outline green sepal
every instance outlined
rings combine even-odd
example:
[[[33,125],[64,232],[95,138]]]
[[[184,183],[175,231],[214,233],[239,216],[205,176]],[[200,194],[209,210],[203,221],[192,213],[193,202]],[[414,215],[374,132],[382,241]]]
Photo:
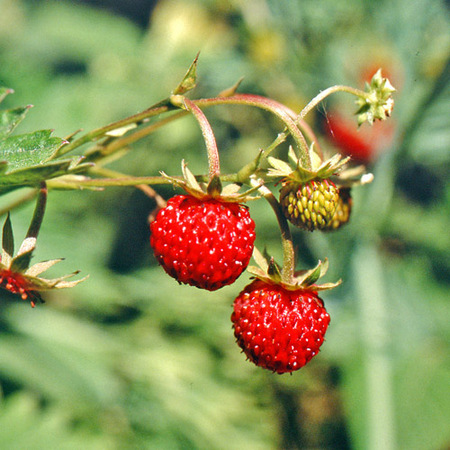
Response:
[[[14,239],[11,221],[10,218],[10,213],[8,212],[3,228],[2,237],[2,257],[1,261],[5,264],[9,265],[9,261],[5,263],[5,259],[11,259],[14,253]]]
[[[369,83],[366,83],[366,95],[357,97],[356,103],[359,108],[355,114],[357,115],[358,126],[367,121],[371,126],[375,120],[384,120],[391,115],[394,105],[392,95],[396,90],[392,85],[388,79],[383,77],[380,68],[374,75]]]
[[[28,268],[25,272],[25,275],[29,276],[36,277],[47,270],[55,264],[64,260],[63,258],[58,258],[60,259],[49,260],[37,263]]]
[[[242,76],[234,85],[224,90],[219,93],[218,97],[230,97],[236,94],[237,90],[242,82],[244,78]]]
[[[29,268],[34,249],[34,248],[29,249],[29,250],[19,254],[13,258],[11,262],[10,269],[14,272],[18,272],[22,273],[24,272]]]
[[[255,246],[252,257],[258,266],[249,266],[246,270],[257,278],[269,283],[283,286],[285,289],[293,291],[299,290],[320,291],[332,289],[341,284],[341,279],[334,283],[315,284],[319,279],[325,275],[328,269],[328,259],[321,261],[312,269],[297,272],[290,283],[282,282],[281,271],[280,267],[275,263],[274,258],[267,255],[263,255]]]
[[[219,176],[218,175],[214,175],[209,182],[206,189],[207,193],[212,197],[219,197],[222,191],[222,184]]]
[[[322,162],[317,158],[311,158],[314,159],[313,169],[307,169],[301,166],[299,160],[291,147],[289,151],[289,159],[291,160],[293,167],[284,161],[273,157],[269,157],[268,162],[273,167],[268,169],[268,176],[281,177],[287,180],[291,180],[300,183],[305,183],[316,178],[326,179],[339,172],[340,172],[350,159],[349,157],[343,158],[341,154],[336,154],[326,161]],[[316,155],[312,147],[311,149],[311,154]]]
[[[171,177],[161,171],[161,175],[174,185],[183,189],[188,193],[193,196],[200,199],[211,198],[219,199],[225,202],[241,203],[258,198],[260,197],[250,196],[255,191],[260,188],[260,184],[242,193],[237,192],[242,188],[239,184],[231,183],[222,188],[222,183],[219,176],[213,176],[209,181],[208,185],[205,187],[204,183],[200,184],[199,183],[194,175],[188,168],[184,160],[182,162],[182,168],[183,178],[177,178]]]
[[[197,81],[197,68],[199,52],[196,57],[190,66],[183,79],[181,82],[173,92],[173,95],[182,95],[187,92],[195,88]]]

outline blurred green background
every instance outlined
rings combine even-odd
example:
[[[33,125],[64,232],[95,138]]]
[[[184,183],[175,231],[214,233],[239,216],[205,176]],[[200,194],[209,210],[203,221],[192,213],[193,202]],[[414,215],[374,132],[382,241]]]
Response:
[[[333,84],[349,84],[359,88],[380,65],[398,90],[392,119],[368,137],[371,151],[378,152],[369,168],[376,176],[372,185],[354,189],[354,211],[351,224],[334,234],[294,232],[300,268],[309,268],[326,255],[330,260],[329,282],[343,277],[343,286],[322,295],[332,319],[322,351],[309,365],[289,377],[267,373],[246,361],[234,341],[230,319],[233,299],[248,282],[246,273],[235,284],[213,293],[179,285],[158,267],[149,249],[146,217],[155,204],[133,188],[113,188],[98,192],[51,192],[46,217],[38,243],[35,259],[67,258],[51,275],[58,275],[78,269],[91,278],[74,289],[47,294],[45,304],[34,308],[0,292],[0,449],[416,449],[445,450],[450,444],[449,294],[450,268],[449,112],[448,59],[450,44],[448,2],[435,0],[359,1],[270,0],[52,1],[0,0],[0,84],[16,91],[5,100],[6,107],[34,104],[18,133],[51,127],[61,138],[81,128],[87,131],[140,111],[170,94],[200,49],[199,85],[193,96],[213,96],[244,77],[240,90],[270,96],[298,111],[321,90]],[[160,169],[178,176],[183,157],[195,173],[205,173],[208,167],[200,133],[193,119],[185,117],[135,145],[126,156],[109,167],[135,175],[155,175]],[[282,126],[267,114],[250,108],[221,106],[206,110],[217,136],[224,173],[238,169],[272,141]],[[351,114],[354,99],[339,93],[322,104],[309,120],[328,149],[337,144],[326,130],[334,114]],[[257,226],[257,244],[279,257],[281,252],[275,217],[263,200],[249,205]],[[32,212],[33,204],[13,211],[12,219],[17,241],[25,234]],[[13,194],[0,198],[0,207],[15,198]],[[158,189],[166,197],[173,195],[173,188]],[[369,132],[365,124],[356,137]]]

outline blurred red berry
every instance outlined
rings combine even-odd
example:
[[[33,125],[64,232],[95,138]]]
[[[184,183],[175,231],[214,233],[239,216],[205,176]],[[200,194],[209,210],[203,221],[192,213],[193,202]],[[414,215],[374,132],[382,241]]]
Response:
[[[374,122],[373,125],[364,124],[358,128],[355,117],[333,109],[327,114],[326,127],[326,133],[331,141],[344,155],[352,157],[355,162],[365,164],[373,163],[378,157],[389,145],[392,141],[395,129],[391,121],[387,122]]]

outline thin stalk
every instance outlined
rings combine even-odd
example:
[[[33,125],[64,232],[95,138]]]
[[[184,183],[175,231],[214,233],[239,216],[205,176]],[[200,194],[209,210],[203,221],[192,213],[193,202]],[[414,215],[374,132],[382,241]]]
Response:
[[[304,168],[311,169],[311,158],[310,158],[308,145],[304,136],[297,126],[295,121],[286,110],[285,105],[265,97],[251,94],[237,94],[227,97],[219,97],[204,99],[200,99],[193,102],[200,107],[224,104],[246,105],[260,108],[270,112],[279,118],[283,122],[296,143],[300,154],[299,157]]]
[[[57,184],[53,185],[50,179],[49,183],[49,187],[62,189],[66,184],[66,188],[81,189],[85,187],[95,188],[121,186],[130,186],[134,187],[138,185],[153,185],[172,184],[169,180],[164,177],[160,176],[138,177],[124,176],[122,177],[114,178],[78,179],[74,181],[71,179],[66,182],[62,179],[56,180]]]
[[[286,140],[288,133],[286,132],[280,132],[271,144],[264,150],[263,155],[264,158],[267,158],[273,150],[274,150]]]
[[[58,151],[54,157],[59,157],[85,144],[105,136],[109,132],[125,127],[132,124],[139,124],[149,118],[175,109],[175,107],[168,102],[170,101],[166,99],[141,112],[115,122],[103,127],[95,129],[66,145],[62,146]]]
[[[275,213],[281,231],[281,235],[283,254],[283,265],[281,275],[281,281],[285,284],[292,284],[293,282],[295,270],[295,255],[292,237],[288,223],[282,211],[279,203],[271,191],[264,185],[261,185],[258,190],[261,194],[269,203]],[[251,179],[251,186],[257,186],[260,184],[260,180]]]
[[[131,144],[140,140],[154,132],[158,129],[171,122],[175,120],[188,114],[186,111],[180,111],[173,114],[150,125],[136,131],[126,136],[120,138],[114,139],[110,144],[104,145],[101,151],[102,156],[108,156],[121,149]]]
[[[156,203],[158,208],[164,208],[167,204],[164,198],[157,193],[153,188],[146,184],[139,184],[134,186],[146,194],[149,197],[154,199]],[[103,176],[111,178],[123,178],[127,176],[125,174],[101,167],[95,167],[97,168],[90,170],[97,175]]]
[[[334,93],[339,92],[344,92],[349,93],[358,97],[367,97],[368,93],[358,89],[343,85],[337,85],[330,87],[321,92],[308,103],[303,109],[298,116],[297,120],[301,120],[313,109],[322,101],[328,96]]]
[[[209,173],[210,179],[220,174],[220,162],[218,149],[214,133],[209,122],[203,112],[194,102],[187,98],[182,96],[172,96],[171,100],[173,104],[189,111],[197,121],[201,129],[207,150],[208,157]]]

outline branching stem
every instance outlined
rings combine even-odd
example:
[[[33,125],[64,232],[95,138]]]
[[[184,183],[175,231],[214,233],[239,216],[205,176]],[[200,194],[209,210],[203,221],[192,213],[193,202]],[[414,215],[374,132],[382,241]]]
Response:
[[[296,143],[300,154],[299,157],[304,168],[311,169],[311,158],[310,158],[308,145],[305,138],[299,129],[295,121],[287,111],[285,105],[266,97],[250,94],[237,94],[230,96],[209,98],[196,100],[194,103],[200,107],[223,104],[246,105],[260,108],[270,112],[279,118],[284,124]]]

